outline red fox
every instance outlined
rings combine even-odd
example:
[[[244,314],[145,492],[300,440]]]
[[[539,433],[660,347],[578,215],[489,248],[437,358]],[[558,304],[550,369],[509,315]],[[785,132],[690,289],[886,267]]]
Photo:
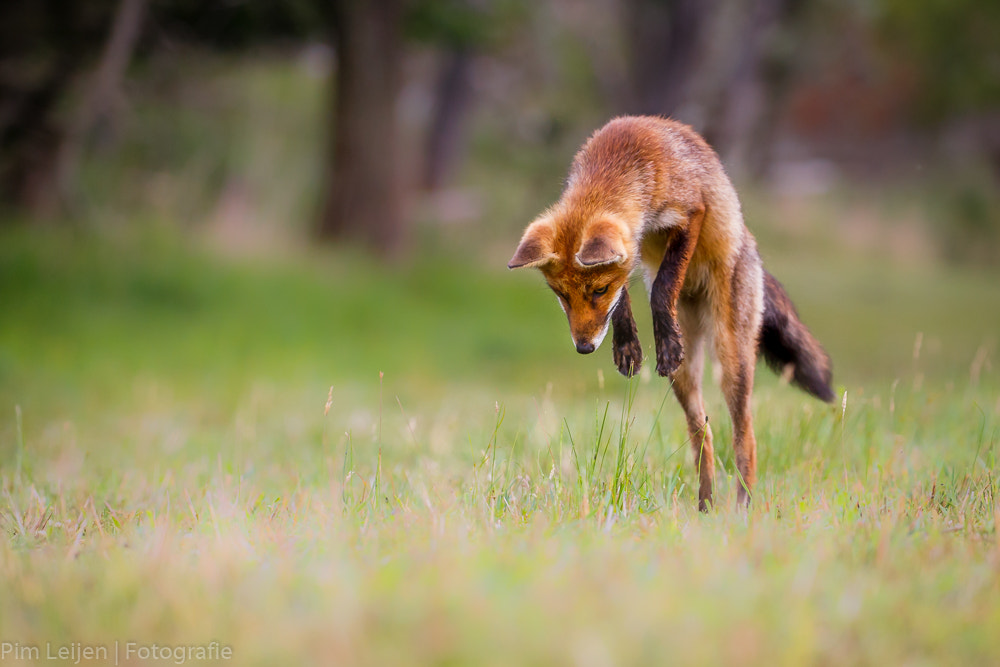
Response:
[[[713,503],[714,449],[702,396],[703,359],[709,341],[722,368],[722,388],[732,420],[735,459],[740,479],[737,505],[748,506],[756,476],[756,441],[749,407],[758,352],[774,370],[787,374],[793,383],[826,402],[833,401],[831,359],[801,321],[783,286],[763,268],[754,238],[744,224],[738,197],[715,152],[697,132],[682,123],[660,117],[620,117],[609,122],[590,137],[574,158],[562,197],[528,226],[507,268],[538,267],[565,311],[577,351],[586,355],[598,349],[611,326],[614,364],[627,377],[639,371],[643,356],[627,288],[631,272],[642,263],[650,300],[658,375],[671,378],[674,392],[685,413],[699,475],[699,509],[706,512]]]

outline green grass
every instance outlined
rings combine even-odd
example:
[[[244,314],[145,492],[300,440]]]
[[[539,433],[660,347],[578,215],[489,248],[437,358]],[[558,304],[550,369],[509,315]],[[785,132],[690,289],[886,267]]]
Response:
[[[118,237],[21,231],[0,236],[0,640],[25,647],[70,644],[230,645],[238,664],[611,664],[992,663],[1000,660],[1000,537],[998,533],[1000,398],[994,343],[1000,302],[994,275],[811,255],[767,258],[835,359],[841,403],[826,407],[760,370],[754,406],[761,478],[750,514],[736,512],[729,424],[717,389],[707,395],[718,454],[718,508],[706,516],[696,512],[695,474],[682,418],[665,380],[646,375],[628,383],[614,374],[607,349],[583,359],[570,346],[562,316],[536,276],[493,270],[504,258],[431,251],[401,268],[386,270],[346,252],[301,254],[290,258],[229,258],[161,236]]]
[[[647,371],[629,384],[614,372],[608,348],[583,358],[572,349],[564,317],[537,274],[503,270],[522,225],[555,196],[573,150],[595,123],[586,102],[555,89],[537,103],[565,121],[562,132],[541,146],[518,138],[505,108],[481,113],[459,181],[481,200],[481,216],[467,225],[439,225],[427,211],[411,259],[386,270],[348,249],[317,251],[296,246],[319,197],[317,125],[326,99],[323,81],[286,58],[233,62],[180,55],[141,74],[116,147],[83,165],[77,227],[3,229],[0,237],[0,663],[41,652],[75,643],[119,648],[126,664],[127,641],[173,647],[218,641],[233,649],[235,664],[991,664],[1000,662],[1000,535],[998,529],[1000,430],[1000,292],[995,269],[961,269],[930,260],[940,255],[989,260],[977,223],[996,207],[989,187],[952,174],[953,185],[856,188],[793,202],[741,187],[748,219],[769,269],[786,285],[806,322],[833,355],[838,403],[827,407],[759,370],[753,399],[760,468],[755,503],[747,515],[737,512],[730,426],[717,388],[705,395],[717,447],[717,509],[701,516],[684,421],[666,382]],[[914,260],[890,230],[914,232],[931,251]],[[648,356],[652,343],[648,309],[635,308]],[[958,244],[937,253],[937,234]],[[954,209],[966,231],[952,236]]]

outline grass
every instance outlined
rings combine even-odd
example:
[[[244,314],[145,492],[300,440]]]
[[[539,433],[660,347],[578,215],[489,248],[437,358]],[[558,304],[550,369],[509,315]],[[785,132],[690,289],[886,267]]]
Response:
[[[122,663],[156,662],[135,648],[225,645],[237,664],[985,664],[1000,663],[1000,548],[997,458],[1000,453],[1000,377],[997,366],[1000,297],[995,270],[961,268],[905,256],[913,219],[938,200],[940,233],[952,226],[941,187],[842,193],[796,203],[744,190],[747,218],[766,260],[834,359],[838,404],[826,406],[758,371],[754,401],[760,479],[750,513],[737,512],[730,426],[717,388],[706,393],[717,453],[717,509],[697,513],[696,478],[683,419],[666,382],[645,372],[631,383],[614,374],[608,349],[580,358],[569,342],[564,318],[538,276],[502,270],[523,223],[555,195],[582,126],[534,148],[503,133],[521,103],[482,116],[460,184],[480,196],[482,211],[474,224],[421,226],[417,251],[407,264],[386,270],[350,251],[302,250],[286,240],[304,227],[316,198],[323,82],[289,62],[207,62],[200,58],[144,73],[116,149],[85,164],[77,205],[86,223],[73,228],[5,228],[0,240],[0,663],[41,662],[61,649],[105,648]],[[636,307],[641,339],[651,353],[649,313]]]
[[[842,403],[825,407],[760,371],[754,400],[761,472],[754,506],[747,515],[737,512],[728,422],[717,389],[707,395],[718,452],[718,508],[706,516],[696,512],[696,479],[682,418],[665,382],[647,375],[628,383],[614,375],[605,351],[584,360],[571,351],[560,315],[536,281],[433,255],[391,272],[344,253],[280,259],[224,258],[167,241],[25,231],[4,234],[0,247],[0,494],[1,637],[11,651],[79,644],[126,649],[126,642],[174,647],[222,642],[240,664],[421,664],[982,663],[1000,660],[1000,538],[997,531],[1000,394],[989,341],[999,304],[992,276],[931,267],[869,266],[848,272],[842,260],[771,262],[837,360]],[[914,355],[917,324],[924,341]]]

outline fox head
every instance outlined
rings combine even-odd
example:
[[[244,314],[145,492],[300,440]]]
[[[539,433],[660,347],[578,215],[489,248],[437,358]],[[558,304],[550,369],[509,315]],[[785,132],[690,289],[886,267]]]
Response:
[[[596,350],[608,332],[611,316],[627,283],[633,262],[630,230],[623,222],[611,215],[597,216],[585,221],[566,220],[548,213],[534,222],[525,231],[518,247],[508,265],[510,269],[536,267],[541,271],[548,285],[556,295],[568,318],[572,338],[578,352],[588,354]]]

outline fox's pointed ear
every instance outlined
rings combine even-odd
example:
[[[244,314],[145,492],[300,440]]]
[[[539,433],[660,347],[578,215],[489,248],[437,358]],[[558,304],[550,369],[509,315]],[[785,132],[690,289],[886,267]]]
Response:
[[[584,232],[579,251],[575,255],[576,262],[582,267],[591,267],[609,264],[624,263],[628,256],[625,240],[625,234],[621,224],[616,221],[602,219],[589,225]]]
[[[547,264],[555,259],[556,255],[553,251],[554,227],[551,220],[547,218],[543,218],[532,223],[525,231],[518,247],[513,256],[507,265],[509,269],[532,267],[537,267]]]

